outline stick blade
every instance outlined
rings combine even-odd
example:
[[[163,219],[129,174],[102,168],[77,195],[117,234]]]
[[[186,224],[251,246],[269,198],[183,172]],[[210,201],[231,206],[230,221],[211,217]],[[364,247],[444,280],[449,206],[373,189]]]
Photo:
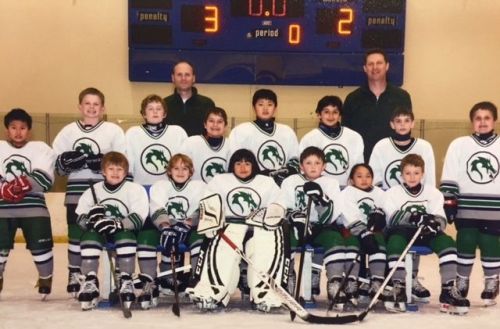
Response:
[[[295,320],[296,314],[295,312],[291,311],[290,312],[290,318],[292,322]]]
[[[177,302],[172,305],[172,312],[178,317],[180,317],[180,310],[179,305]]]
[[[303,320],[310,323],[323,324],[346,324],[355,322],[359,321],[359,318],[356,314],[339,316],[339,315],[333,317],[329,317],[317,316],[313,314],[308,314],[307,316],[303,318]]]

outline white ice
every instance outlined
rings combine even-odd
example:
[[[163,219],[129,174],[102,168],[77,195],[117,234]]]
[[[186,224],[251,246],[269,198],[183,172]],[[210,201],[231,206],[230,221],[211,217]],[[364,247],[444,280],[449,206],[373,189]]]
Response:
[[[132,319],[124,319],[119,308],[99,309],[85,312],[81,311],[79,304],[66,293],[65,289],[67,277],[66,244],[57,244],[54,250],[55,256],[55,270],[53,290],[47,301],[42,302],[34,286],[37,278],[36,272],[29,253],[23,244],[16,244],[15,249],[11,252],[4,277],[4,288],[0,296],[0,328],[40,328],[63,329],[83,329],[104,328],[125,329],[130,328],[139,329],[172,328],[181,329],[185,328],[212,329],[236,328],[240,329],[253,328],[265,329],[263,328],[282,329],[316,327],[323,326],[304,323],[298,318],[292,323],[287,312],[280,314],[262,314],[251,311],[234,309],[230,311],[213,314],[200,314],[190,305],[181,305],[181,318],[176,318],[171,311],[171,305],[161,304],[158,308],[147,311],[134,310]],[[431,290],[432,295],[430,304],[420,305],[419,312],[408,312],[403,314],[369,313],[363,322],[343,326],[348,328],[407,329],[455,329],[466,328],[479,329],[500,328],[500,305],[487,308],[482,306],[479,296],[483,286],[480,263],[476,260],[472,277],[469,295],[471,306],[468,316],[455,316],[440,313],[437,299],[440,291],[439,274],[436,255],[422,257],[420,275],[422,283]],[[316,309],[311,312],[324,315],[326,310]],[[235,294],[234,299],[240,298]]]

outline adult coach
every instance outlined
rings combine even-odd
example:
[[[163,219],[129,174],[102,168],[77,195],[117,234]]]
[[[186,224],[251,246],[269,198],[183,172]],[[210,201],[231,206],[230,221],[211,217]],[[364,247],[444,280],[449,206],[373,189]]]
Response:
[[[368,162],[374,145],[380,140],[391,135],[392,131],[389,123],[392,113],[397,106],[403,106],[411,109],[411,99],[409,93],[402,89],[387,82],[387,73],[389,69],[389,64],[386,53],[381,49],[371,49],[365,55],[365,61],[363,69],[367,77],[367,84],[360,87],[347,95],[343,108],[342,124],[356,131],[363,137],[364,145],[364,161]]]
[[[166,123],[181,126],[189,136],[203,134],[204,130],[204,118],[207,109],[215,107],[213,100],[205,96],[198,94],[197,89],[193,86],[195,82],[195,71],[193,65],[186,61],[179,61],[173,67],[171,76],[174,87],[174,93],[168,96],[164,99],[167,109],[167,114]]]

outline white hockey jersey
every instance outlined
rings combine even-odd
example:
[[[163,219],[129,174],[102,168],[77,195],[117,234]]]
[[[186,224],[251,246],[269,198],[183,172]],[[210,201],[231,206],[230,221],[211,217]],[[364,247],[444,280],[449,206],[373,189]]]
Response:
[[[117,151],[125,154],[126,150],[126,146],[125,137],[122,129],[114,123],[102,121],[90,129],[84,129],[80,121],[76,121],[67,125],[58,133],[53,142],[53,147],[54,151],[58,156],[64,152],[69,151],[78,151],[88,154],[104,154],[111,151]],[[98,181],[104,179],[100,173],[95,173],[87,168],[83,168],[82,170],[71,172],[68,177],[66,193],[65,204],[77,204],[80,196],[89,186],[89,180]]]
[[[481,143],[472,136],[465,136],[455,139],[449,146],[445,158],[441,181],[441,191],[458,196],[458,211],[457,218],[466,219],[500,220],[500,180],[498,176],[500,169],[500,139],[498,135],[485,144]]]
[[[375,185],[371,191],[365,191],[350,185],[341,191],[340,198],[342,206],[342,220],[345,227],[349,227],[353,224],[359,221],[363,223],[367,224],[368,220],[368,215],[377,208],[382,208],[384,201],[384,191],[376,186]]]
[[[425,163],[425,171],[423,183],[429,185],[436,186],[436,177],[434,152],[431,144],[427,141],[419,138],[415,138],[409,147],[405,151],[401,151],[394,143],[393,138],[384,138],[375,145],[369,160],[369,164],[372,168],[374,172],[374,177],[373,179],[374,185],[380,186],[385,190],[391,187],[402,183],[400,163],[402,158],[409,154],[417,154],[421,156]]]
[[[175,154],[181,152],[181,145],[187,139],[187,135],[182,127],[174,125],[167,125],[164,130],[160,135],[156,136],[151,135],[143,126],[135,126],[128,129],[125,135],[126,139],[126,150],[131,172],[134,178],[134,181],[142,185],[150,185],[160,179],[164,179],[166,174],[166,168],[171,157]]]
[[[306,148],[310,146],[315,146],[323,150],[325,154],[326,164],[324,173],[333,176],[339,183],[342,188],[347,185],[348,177],[351,169],[355,164],[364,162],[363,159],[364,145],[363,140],[360,134],[349,128],[342,126],[339,134],[333,138],[324,133],[321,129],[316,128],[304,135],[301,140],[299,146],[299,154]]]
[[[105,216],[116,219],[121,219],[125,229],[137,231],[141,229],[148,214],[148,196],[146,191],[143,186],[136,183],[125,180],[118,188],[113,191],[108,190],[102,181],[94,184],[97,201],[105,207]],[[90,188],[81,195],[75,212],[79,216],[83,214],[88,214],[89,210],[96,204]]]
[[[195,136],[191,136],[183,143],[182,152],[187,155],[192,159],[194,167],[194,173],[192,179],[202,180],[207,183],[216,175],[227,172],[227,168],[229,161],[230,154],[229,153],[229,142],[225,137],[220,146],[214,149],[210,146],[205,138],[199,134]]]
[[[54,165],[56,156],[52,149],[46,144],[40,141],[30,141],[21,148],[17,148],[5,141],[0,141],[0,175],[5,181],[9,182],[21,176],[27,176],[32,186],[32,190],[18,203],[9,203],[0,198],[0,218],[49,217],[43,193],[48,191],[51,187],[54,181]]]
[[[261,129],[253,122],[245,122],[235,127],[231,132],[229,136],[230,154],[232,154],[239,149],[248,149],[253,152],[256,157],[261,170],[268,169],[275,170],[285,166],[290,159],[299,157],[298,141],[295,132],[289,127],[283,124],[275,123],[273,132],[267,133]]]

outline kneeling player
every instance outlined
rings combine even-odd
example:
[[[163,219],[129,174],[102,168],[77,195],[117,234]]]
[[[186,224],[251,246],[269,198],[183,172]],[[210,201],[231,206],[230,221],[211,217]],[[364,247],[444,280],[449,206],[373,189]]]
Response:
[[[387,243],[387,249],[389,268],[393,268],[408,242],[415,233],[418,227],[422,227],[422,234],[414,244],[428,246],[438,255],[441,279],[441,293],[439,299],[441,306],[441,311],[458,314],[467,314],[470,305],[469,301],[461,296],[455,284],[457,272],[457,253],[454,240],[444,233],[446,222],[445,214],[443,209],[444,197],[434,186],[422,184],[425,166],[422,157],[416,154],[410,154],[401,159],[401,170],[404,184],[392,187],[387,191],[383,207],[389,218],[389,227]],[[393,283],[392,298],[386,299],[385,305],[387,309],[394,311],[406,311],[405,276],[404,264],[399,265],[392,278]]]
[[[85,277],[85,281],[81,287],[78,296],[82,309],[86,310],[94,308],[97,304],[99,293],[97,274],[99,262],[99,257],[105,243],[110,242],[114,243],[116,248],[116,262],[120,272],[120,282],[115,284],[119,287],[120,296],[125,306],[129,308],[131,303],[135,300],[134,288],[131,275],[135,270],[135,259],[137,246],[136,239],[136,232],[140,230],[148,213],[148,197],[146,191],[141,185],[125,180],[128,170],[128,162],[125,156],[118,152],[109,152],[102,158],[102,170],[105,181],[94,184],[94,192],[91,187],[84,192],[79,201],[76,210],[78,217],[77,221],[84,231],[81,239],[82,273]]]
[[[244,249],[251,260],[258,266],[258,270],[266,272],[278,281],[281,279],[284,260],[284,239],[281,224],[282,216],[275,222],[251,222],[246,219],[255,210],[269,206],[279,208],[284,215],[284,210],[276,204],[271,204],[278,194],[279,189],[272,179],[261,175],[257,175],[259,168],[255,157],[251,151],[244,149],[239,149],[232,155],[229,165],[229,173],[217,175],[208,184],[207,195],[215,194],[220,196],[225,216],[224,234],[230,238],[240,249]],[[220,236],[214,234],[205,256],[205,263],[201,272],[200,282],[192,289],[186,289],[195,304],[202,310],[209,310],[227,306],[231,295],[234,291],[238,282],[240,257],[234,251]],[[249,268],[248,281],[250,289],[250,299],[257,310],[268,312],[281,306],[281,301],[271,289],[255,275],[254,270]]]

